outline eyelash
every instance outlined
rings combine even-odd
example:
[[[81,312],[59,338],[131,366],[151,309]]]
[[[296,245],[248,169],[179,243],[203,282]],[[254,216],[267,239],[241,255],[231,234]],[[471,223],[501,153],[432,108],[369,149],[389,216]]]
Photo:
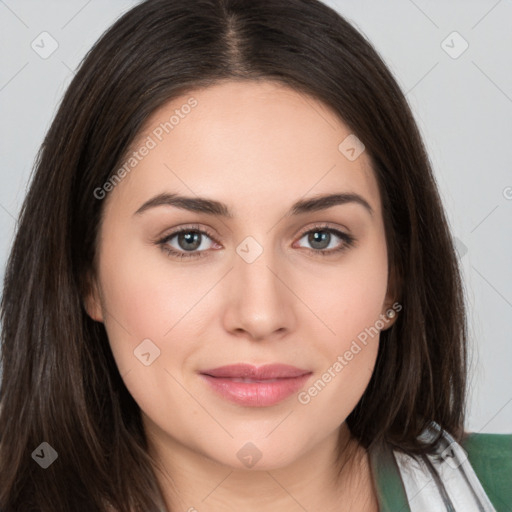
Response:
[[[180,229],[164,237],[156,242],[168,255],[179,259],[190,258],[196,258],[206,256],[207,251],[205,250],[194,252],[180,252],[168,246],[168,242],[178,235],[193,232],[205,235],[217,243],[212,234],[206,229],[204,229],[197,225],[192,225]],[[309,233],[322,231],[333,234],[345,242],[337,248],[328,250],[312,249],[305,249],[315,255],[328,256],[340,253],[355,245],[356,240],[353,236],[323,224],[312,227],[300,234],[299,240]]]

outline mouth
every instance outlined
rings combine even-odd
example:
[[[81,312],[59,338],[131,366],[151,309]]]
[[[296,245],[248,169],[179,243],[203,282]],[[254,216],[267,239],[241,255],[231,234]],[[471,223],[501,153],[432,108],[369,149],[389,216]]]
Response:
[[[300,390],[313,372],[292,366],[280,364],[271,364],[258,367],[247,364],[235,364],[202,371],[200,375],[210,388],[223,398],[240,405],[255,407],[264,407],[274,405],[279,403]]]

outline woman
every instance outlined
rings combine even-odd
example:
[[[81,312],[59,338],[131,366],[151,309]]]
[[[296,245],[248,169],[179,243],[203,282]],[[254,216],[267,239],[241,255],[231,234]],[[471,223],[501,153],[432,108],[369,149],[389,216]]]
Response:
[[[466,327],[460,276],[452,242],[426,153],[404,95],[370,44],[334,11],[317,1],[146,0],[119,19],[87,55],[68,90],[42,147],[7,267],[2,305],[1,476],[0,506],[3,511],[310,510],[390,511],[403,510],[510,510],[511,436],[467,434],[464,430]]]

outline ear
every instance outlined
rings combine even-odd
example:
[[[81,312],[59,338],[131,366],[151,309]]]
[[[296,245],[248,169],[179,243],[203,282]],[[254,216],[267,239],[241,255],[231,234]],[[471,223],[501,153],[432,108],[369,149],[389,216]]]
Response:
[[[383,331],[389,329],[396,321],[398,317],[399,313],[402,309],[402,305],[397,301],[392,300],[394,299],[390,299],[385,301],[384,306],[384,310],[383,308],[382,314],[385,319],[386,326],[382,329]]]
[[[403,308],[402,304],[396,299],[399,295],[399,289],[397,276],[395,271],[392,267],[390,270],[388,282],[388,288],[385,300],[383,306],[382,314],[385,318],[386,324],[384,330],[389,329],[396,321],[400,312]]]
[[[89,317],[94,320],[98,322],[104,322],[101,297],[99,289],[99,285],[94,277],[89,276],[87,280],[87,291],[85,294],[83,302],[84,302],[84,307]]]

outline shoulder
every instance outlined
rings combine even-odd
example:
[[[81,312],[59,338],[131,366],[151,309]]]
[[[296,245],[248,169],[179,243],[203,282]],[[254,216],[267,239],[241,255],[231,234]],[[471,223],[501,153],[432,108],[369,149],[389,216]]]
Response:
[[[460,443],[466,452],[470,463],[479,479],[486,493],[498,511],[505,510],[510,510],[512,503],[512,434],[465,433]]]
[[[466,432],[462,438],[460,443],[468,453],[468,458],[483,458],[502,459],[510,464],[512,460],[512,434],[498,434],[478,433]]]
[[[383,442],[373,445],[369,451],[380,509],[382,512],[410,511],[413,504],[414,510],[445,510],[447,501],[452,507],[452,500],[457,506],[449,510],[476,510],[475,506],[480,506],[479,510],[494,510],[498,512],[512,512],[512,434],[493,434],[465,433],[458,443],[450,434],[443,430],[441,438],[431,452],[423,455],[416,455],[395,449],[387,443]],[[435,423],[422,434],[422,440],[428,440],[440,430]],[[482,509],[482,502],[488,507]]]

